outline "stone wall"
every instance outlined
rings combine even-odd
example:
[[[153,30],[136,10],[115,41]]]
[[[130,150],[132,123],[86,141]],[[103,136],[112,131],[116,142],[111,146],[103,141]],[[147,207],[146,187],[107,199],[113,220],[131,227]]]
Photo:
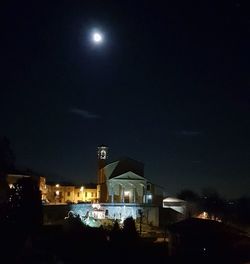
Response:
[[[120,219],[124,220],[128,217],[132,217],[135,219],[139,219],[141,215],[140,216],[140,212],[142,212],[142,217],[143,223],[149,224],[153,226],[159,226],[159,207],[149,205],[141,204],[129,204],[123,203],[111,204],[105,203],[107,204],[101,204],[101,207],[105,210],[106,218],[111,219]],[[87,213],[93,210],[92,204],[88,204],[83,204],[61,205],[44,205],[43,209],[44,213],[44,224],[53,224],[60,223],[66,217],[67,217],[70,210],[81,217],[86,217]]]

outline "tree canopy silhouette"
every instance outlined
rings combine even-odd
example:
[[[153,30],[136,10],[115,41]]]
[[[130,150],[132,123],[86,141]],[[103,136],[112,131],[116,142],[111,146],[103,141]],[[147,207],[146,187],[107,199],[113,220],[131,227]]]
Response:
[[[9,220],[12,223],[21,227],[28,232],[32,231],[36,228],[42,224],[42,209],[41,194],[37,182],[31,177],[24,178],[20,179],[15,183],[13,189],[12,187],[10,191],[9,202]]]
[[[200,197],[199,196],[196,192],[193,191],[188,189],[185,189],[183,190],[178,194],[177,195],[178,198],[189,202],[195,202],[199,201]]]
[[[14,153],[13,152],[10,146],[10,142],[8,138],[7,137],[4,137],[0,138],[0,178],[2,175],[2,177],[11,170],[14,169],[15,159]]]
[[[1,209],[0,216],[2,217],[5,213],[5,205],[7,201],[9,189],[6,178],[7,177],[7,173],[14,169],[15,159],[13,152],[10,146],[10,142],[7,137],[3,137],[1,138],[0,139],[0,199]]]

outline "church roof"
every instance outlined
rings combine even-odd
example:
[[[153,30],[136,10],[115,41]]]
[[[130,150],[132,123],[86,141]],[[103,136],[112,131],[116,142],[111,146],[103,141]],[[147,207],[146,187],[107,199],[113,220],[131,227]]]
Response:
[[[129,172],[131,172],[140,176],[144,178],[144,165],[143,163],[132,159],[127,157],[126,157],[111,163],[105,166],[105,168],[104,168],[107,179],[111,179],[126,173]]]

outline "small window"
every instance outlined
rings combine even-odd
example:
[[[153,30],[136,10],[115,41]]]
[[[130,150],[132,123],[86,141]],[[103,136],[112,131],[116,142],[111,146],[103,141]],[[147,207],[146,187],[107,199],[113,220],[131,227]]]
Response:
[[[87,197],[87,192],[85,192],[85,197]]]
[[[94,197],[94,193],[92,191],[91,193],[91,197]]]
[[[67,196],[70,196],[70,192],[67,192]]]
[[[142,209],[138,209],[137,212],[139,216],[142,216],[143,212],[142,213]]]
[[[79,191],[77,194],[77,197],[81,196],[80,195]]]

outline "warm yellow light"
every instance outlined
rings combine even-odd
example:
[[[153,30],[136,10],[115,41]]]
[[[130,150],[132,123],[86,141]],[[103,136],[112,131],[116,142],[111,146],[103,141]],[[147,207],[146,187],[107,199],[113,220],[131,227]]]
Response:
[[[58,197],[60,193],[57,189],[56,194]]]
[[[56,184],[57,189],[60,185],[58,184]]]
[[[83,192],[84,188],[84,186],[81,186],[80,191]]]
[[[208,217],[208,213],[204,211],[203,214],[202,218],[207,219]]]
[[[125,196],[129,196],[129,191],[125,191],[124,194]]]

